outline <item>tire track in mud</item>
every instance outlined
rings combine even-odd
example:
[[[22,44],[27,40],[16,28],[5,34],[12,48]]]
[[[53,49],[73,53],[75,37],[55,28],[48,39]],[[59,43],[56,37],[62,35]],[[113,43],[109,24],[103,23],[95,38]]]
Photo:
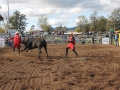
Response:
[[[70,78],[70,76],[77,72],[76,69],[79,69],[77,68],[76,68],[76,64],[78,67],[78,64],[80,68],[82,66],[80,65],[85,65],[86,63],[86,61],[72,58],[71,58],[64,60],[60,60],[56,61],[56,62],[53,69],[52,68],[51,75],[53,78],[51,79],[53,83],[53,86],[55,86],[55,89],[58,90],[68,90],[71,88],[66,88],[66,85],[73,84],[74,86],[74,80],[76,79],[75,76],[74,76]],[[75,70],[75,71],[74,73],[73,70]],[[69,78],[68,80],[66,79]],[[80,87],[75,87],[78,88]]]
[[[31,80],[31,83],[34,87],[35,90],[40,90],[41,84],[41,77],[40,72],[41,74],[40,69],[39,67],[36,67],[34,72],[33,73],[31,77],[33,80]],[[33,83],[34,84],[32,84],[32,83]]]
[[[35,68],[30,78],[30,83],[29,81],[30,85],[34,85],[33,86],[37,83],[35,83],[35,78],[39,77],[37,75],[37,71],[40,71],[36,68],[38,67],[33,67]]]
[[[42,65],[37,65],[40,67],[34,67],[35,69],[32,74],[31,77],[30,81],[30,85],[34,85],[33,86],[35,90],[41,88],[42,84],[41,86],[42,82],[41,80],[42,78],[42,74],[45,69],[44,70],[40,71],[42,67],[42,70],[44,67],[44,65],[40,64]],[[37,62],[36,64],[38,64]],[[44,88],[42,89],[44,90]]]
[[[25,63],[24,61],[21,60],[20,61],[19,63],[17,62],[13,64],[13,63],[9,64],[7,68],[8,70],[5,71],[5,73],[2,79],[3,79],[3,82],[1,82],[1,84],[3,89],[2,90],[4,90],[4,88],[6,88],[5,90],[7,90],[7,88],[12,89],[9,87],[9,83],[13,82],[13,84],[14,86],[18,86],[18,85],[16,85],[16,83],[14,84],[14,82],[13,81],[22,80],[28,78],[28,76],[29,74],[27,74],[27,77],[24,78],[22,76],[26,73],[24,73],[24,67],[27,66],[26,70],[27,69],[27,71],[30,71],[28,70],[29,69],[27,65],[28,63]],[[34,69],[34,68],[30,68],[30,70]],[[11,87],[13,87],[12,84]],[[21,63],[19,64],[19,63]],[[22,65],[20,66],[20,65]],[[30,76],[29,76],[30,77]],[[23,79],[22,79],[23,78]],[[2,80],[1,80],[2,81]],[[5,85],[4,85],[5,84]]]
[[[24,88],[28,88],[26,89],[33,88],[32,84],[31,83],[32,78],[31,78],[33,71],[34,73],[35,68],[34,67],[30,67],[30,66],[26,69],[27,73],[30,73],[28,74],[27,74],[25,78],[26,78],[26,80],[23,86],[21,87]],[[28,64],[29,64],[29,63],[28,62]]]
[[[63,68],[60,66],[67,67],[65,68],[69,67],[69,64],[79,64],[77,63],[82,64],[86,64],[87,60],[81,60],[81,58],[73,58],[67,57],[69,58],[65,58],[61,57],[63,58],[58,59],[60,60],[56,59],[52,59],[50,60],[56,61],[58,62],[54,62],[55,66],[56,64],[57,66]]]
[[[16,82],[14,89],[17,88],[18,90],[22,90],[23,88],[23,90],[29,88],[25,85],[28,84],[29,76],[30,78],[30,73],[31,69],[29,67],[29,62],[25,62],[27,63],[24,65],[23,64],[23,68],[17,71],[20,71],[16,73],[19,75],[16,75],[15,81],[19,82],[17,84]]]
[[[8,63],[4,65],[1,66],[1,68],[0,68],[0,75],[2,76],[3,75],[5,74],[5,71],[7,72],[7,71],[9,71],[10,68],[9,67],[10,67],[11,63],[17,64],[17,61],[19,61],[19,59],[17,61],[12,61],[10,58],[6,59]],[[8,61],[9,60],[9,61]],[[11,61],[12,61],[12,62]]]
[[[49,88],[52,88],[51,85],[49,71],[51,66],[50,65],[46,65],[46,63],[35,63],[34,62],[31,64],[32,68],[34,68],[33,72],[31,72],[31,74],[30,78],[28,82],[29,85],[25,85],[22,87],[26,88],[24,87],[30,88],[34,88],[35,90],[39,89],[38,90],[42,89],[43,90],[54,90]],[[27,87],[27,86],[31,86],[32,87]],[[36,64],[36,66],[34,65]]]
[[[119,64],[115,63],[116,62],[107,64],[105,61],[105,63],[101,62],[103,63],[95,62],[99,59],[94,60],[96,59],[93,60],[93,57],[88,60],[82,60],[79,58],[61,58],[57,59],[58,57],[56,59],[52,59],[51,57],[51,61],[40,61],[28,60],[24,61],[20,59],[20,60],[16,62],[19,62],[19,64],[14,64],[10,63],[10,65],[7,63],[4,65],[9,65],[5,68],[2,68],[3,73],[5,69],[6,75],[8,74],[10,79],[9,83],[5,83],[0,89],[3,90],[9,90],[7,89],[16,90],[60,90],[64,89],[69,90],[69,88],[67,88],[67,85],[70,85],[75,83],[75,76],[71,77],[69,76],[75,75],[76,71],[78,72],[80,71],[76,68],[86,68],[82,70],[86,72],[89,69],[84,67],[87,65],[89,65],[89,68],[96,68],[97,66],[98,71],[103,69],[110,70],[118,69],[119,68]],[[90,72],[93,74],[94,74],[94,72]],[[8,68],[10,69],[6,70]],[[11,72],[9,73],[6,72]],[[57,55],[56,53],[55,55]],[[96,58],[98,58],[97,56]],[[77,90],[79,90],[78,88]],[[90,62],[92,63],[89,63]],[[13,67],[10,67],[11,66]],[[106,69],[107,68],[109,69]],[[89,73],[88,74],[89,76]]]
[[[113,59],[110,59],[111,61],[108,60],[108,61],[104,59],[103,61],[103,59],[101,60],[97,59],[99,60],[93,60],[95,59],[91,60],[90,59],[85,61],[83,60],[79,60],[81,61],[77,60],[79,61],[75,60],[71,61],[71,63],[72,67],[76,67],[72,65],[77,65],[77,68],[84,68],[84,65],[88,65],[89,63],[89,67],[93,70],[95,70],[90,72],[92,74],[90,75],[95,75],[95,78],[98,78],[96,77],[100,78],[99,75],[100,74],[102,75],[101,72],[102,72],[105,71],[107,72],[105,74],[106,76],[108,71],[116,70],[114,71],[118,70],[119,72],[120,64],[120,63],[117,63],[120,61],[116,61],[112,62]],[[99,74],[94,74],[96,73],[95,72],[99,73]],[[90,71],[89,68],[88,71]],[[101,71],[100,73],[99,71],[100,71]]]
[[[19,60],[19,64],[16,64],[14,63],[13,67],[11,67],[12,63],[6,67],[10,69],[6,71],[6,75],[8,75],[10,76],[6,79],[6,82],[8,78],[9,79],[11,80],[10,82],[3,85],[2,86],[0,89],[3,90],[13,89],[14,90],[16,89],[19,90],[27,88],[28,89],[33,89],[40,90],[38,89],[47,90],[56,90],[56,88],[60,88],[60,86],[64,87],[65,89],[66,83],[69,81],[64,82],[64,81],[57,83],[53,82],[54,78],[53,79],[54,75],[51,71],[50,72],[51,68],[52,68],[56,70],[56,67],[58,71],[56,72],[59,76],[59,73],[63,72],[65,69],[70,71],[67,72],[72,72],[73,68],[72,66],[71,68],[71,65],[75,66],[76,65],[78,66],[87,64],[87,61],[83,60],[76,59],[72,58],[68,58],[68,59],[61,60],[57,60],[55,64],[56,65],[50,65],[46,62],[41,62],[39,63],[30,61],[25,63],[23,60]],[[109,70],[110,68],[110,70],[119,68],[119,64],[115,63],[109,63],[107,66],[107,63],[105,63],[106,67],[104,67],[99,63],[95,62],[94,61],[93,66],[105,68],[107,67]],[[18,68],[18,67],[21,63],[22,66]],[[2,69],[3,71],[6,69]],[[24,80],[24,84],[22,83]],[[16,72],[14,71],[19,70]],[[72,80],[71,78],[70,82]],[[13,68],[14,67],[16,68]],[[16,73],[13,73],[14,72]],[[25,72],[27,73],[24,73]],[[74,78],[73,79],[74,81]]]
[[[108,70],[115,70],[116,68],[116,70],[120,68],[120,64],[116,62],[109,62],[108,60],[107,64],[105,61],[102,61],[102,63],[100,62],[93,62],[93,67],[97,67],[99,69],[103,69],[107,71]],[[103,63],[103,62],[104,62],[105,63]]]
[[[41,64],[36,67],[35,68],[35,69],[31,76],[30,83],[34,88],[35,90],[39,89],[37,90],[53,90],[51,86],[50,75],[50,71],[49,73],[50,69],[51,66],[47,65],[44,65],[44,63],[39,63]],[[39,64],[38,62],[37,64]],[[40,72],[40,70],[41,70],[41,71]]]
[[[118,63],[109,63],[108,66],[105,67],[110,70],[118,69],[120,66]]]
[[[35,69],[36,69],[34,65],[30,64],[34,62],[27,62],[25,66],[24,64],[24,69],[22,70],[21,68],[21,71],[19,73],[23,74],[17,78],[19,79],[20,77],[21,82],[17,84],[16,83],[16,87],[19,86],[18,88],[20,89],[18,90],[24,89],[22,90],[27,89],[33,89],[34,88],[33,84],[34,86],[34,80],[33,80],[36,76],[31,75],[34,73]],[[25,73],[24,74],[24,72],[25,72]],[[19,85],[20,83],[20,86]]]
[[[11,64],[13,63],[11,63],[9,64],[2,69],[1,72],[1,73],[5,73],[1,76],[5,76],[4,77],[8,74],[11,75],[12,73],[13,72],[14,72],[16,68]],[[15,64],[17,64],[17,62],[12,62]]]
[[[20,76],[22,75],[18,74],[18,70],[24,67],[25,63],[21,64],[24,65],[20,67],[20,66],[19,62],[17,66],[17,62],[13,64],[12,62],[10,66],[10,63],[8,68],[7,69],[9,70],[5,71],[5,73],[3,77],[3,82],[1,83],[2,87],[5,87],[5,90],[12,89],[15,85],[16,87],[16,80],[20,80]],[[9,84],[12,82],[12,85]],[[21,61],[23,60],[19,60]],[[3,88],[2,90],[4,90]],[[21,63],[22,62],[20,62],[20,63]],[[18,66],[19,66],[19,67],[18,68]],[[17,79],[17,77],[18,77],[18,78]],[[9,85],[10,85],[10,86],[9,87]]]
[[[42,82],[44,86],[44,89],[42,90],[54,90],[53,87],[51,80],[51,76],[49,71],[45,71],[48,73],[44,74],[46,73],[41,73],[43,74],[42,77],[43,75],[42,79],[43,77]]]
[[[43,85],[41,89],[44,90],[54,90],[54,87],[52,82],[51,81],[51,77],[50,70],[54,67],[48,63],[44,63],[45,65],[41,67],[42,69],[41,77],[41,81],[42,85]]]

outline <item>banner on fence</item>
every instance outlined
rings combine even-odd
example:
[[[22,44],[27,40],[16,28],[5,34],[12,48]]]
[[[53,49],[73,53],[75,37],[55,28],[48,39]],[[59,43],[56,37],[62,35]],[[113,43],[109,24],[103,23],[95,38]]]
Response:
[[[0,38],[0,47],[5,47],[5,39],[4,38]]]
[[[108,38],[104,37],[106,38],[102,38],[102,44],[109,44],[109,38]]]
[[[119,35],[119,39],[118,37],[119,43],[120,46],[120,32]]]

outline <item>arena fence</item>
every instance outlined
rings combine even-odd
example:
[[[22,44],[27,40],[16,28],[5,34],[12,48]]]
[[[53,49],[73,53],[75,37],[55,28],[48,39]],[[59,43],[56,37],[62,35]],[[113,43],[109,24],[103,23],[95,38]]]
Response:
[[[48,44],[53,44],[51,43],[58,44],[62,44],[66,43],[67,39],[68,41],[69,35],[41,35],[39,36],[31,36],[23,37],[23,39],[26,38],[24,39],[31,38],[45,38]],[[84,35],[85,36],[81,35],[74,35],[76,42],[76,43],[81,44],[92,44],[92,36],[88,36]],[[96,44],[102,44],[102,38],[105,38],[105,35],[101,35],[101,39],[98,38],[98,35],[95,35],[94,42]],[[108,37],[107,37],[108,39],[110,38]],[[109,41],[110,41],[110,40],[109,39]],[[114,41],[114,40],[113,39],[113,41]]]
[[[32,38],[45,38],[48,44],[65,44],[69,37],[69,35],[39,35],[37,36],[26,36],[22,37],[22,41],[23,39]],[[81,35],[75,35],[74,38],[75,36],[76,43],[81,44],[92,44],[92,37],[90,36],[83,35],[85,36]],[[100,35],[95,35],[95,39],[94,40],[95,44],[102,44],[102,39],[103,38],[105,38],[105,35],[101,35],[101,38],[102,36],[101,40],[97,37]],[[3,43],[3,39],[1,39],[0,44],[1,42],[1,46],[0,47],[6,44],[6,37],[0,37],[1,38],[4,38],[4,42]],[[12,46],[13,42],[14,41],[10,40],[9,41],[7,44],[8,46]],[[114,39],[113,41],[112,39],[113,43],[111,44],[114,44]],[[112,40],[109,39],[110,42]],[[111,42],[108,43],[110,44]],[[11,38],[10,36],[9,38]]]
[[[23,39],[32,38],[45,38],[47,42],[47,43],[52,44],[50,43],[61,44],[66,43],[67,39],[68,41],[69,35],[44,35],[46,36],[42,35],[40,36],[31,36],[23,37]],[[92,39],[93,38],[84,36],[78,35],[73,36],[75,37],[76,43],[85,43],[83,44],[87,43],[85,44],[89,43],[92,43]],[[95,43],[98,43],[98,39],[96,38],[94,39]]]

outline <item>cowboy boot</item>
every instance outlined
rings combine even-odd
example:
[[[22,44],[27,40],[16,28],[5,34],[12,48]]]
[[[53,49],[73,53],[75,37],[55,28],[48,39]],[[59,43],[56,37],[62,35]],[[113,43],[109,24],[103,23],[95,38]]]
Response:
[[[73,51],[76,55],[76,57],[80,57],[74,49]]]
[[[18,52],[20,55],[20,48],[18,48]]]
[[[15,52],[15,48],[13,46],[13,52]]]

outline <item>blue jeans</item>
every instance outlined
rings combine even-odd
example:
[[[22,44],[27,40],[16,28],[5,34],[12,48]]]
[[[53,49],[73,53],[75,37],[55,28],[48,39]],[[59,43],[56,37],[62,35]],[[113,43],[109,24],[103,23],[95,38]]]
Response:
[[[116,46],[119,46],[119,41],[117,40],[115,40],[116,44]]]

